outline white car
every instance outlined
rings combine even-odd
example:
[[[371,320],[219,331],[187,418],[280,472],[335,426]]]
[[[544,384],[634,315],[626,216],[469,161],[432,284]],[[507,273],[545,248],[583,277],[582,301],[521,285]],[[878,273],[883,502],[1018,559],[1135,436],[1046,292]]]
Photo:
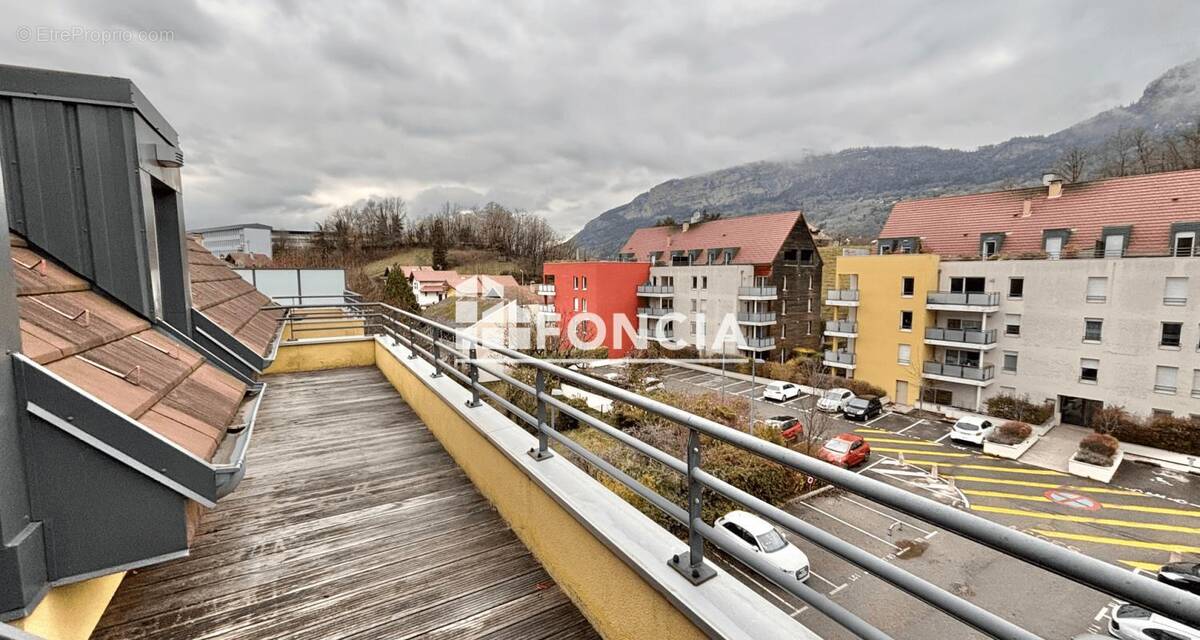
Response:
[[[951,429],[949,437],[953,440],[970,443],[982,446],[983,442],[994,430],[995,426],[991,421],[984,418],[973,416],[966,416],[958,420]]]
[[[1109,633],[1114,637],[1126,640],[1200,640],[1200,630],[1169,619],[1133,604],[1123,604],[1114,608],[1110,616]]]
[[[662,379],[650,376],[643,379],[643,392],[651,392],[665,389]]]
[[[816,406],[818,410],[826,412],[839,412],[844,411],[848,402],[856,398],[855,393],[843,388],[834,388],[826,391],[817,402]]]
[[[806,581],[810,573],[809,560],[805,553],[789,542],[785,536],[764,519],[745,511],[735,510],[717,519],[714,525],[732,534],[739,544],[751,551],[763,554],[766,560],[785,573],[791,575],[802,581]]]
[[[764,399],[773,400],[782,402],[790,400],[799,396],[801,392],[798,385],[790,382],[777,382],[769,383],[765,388],[763,394]]]

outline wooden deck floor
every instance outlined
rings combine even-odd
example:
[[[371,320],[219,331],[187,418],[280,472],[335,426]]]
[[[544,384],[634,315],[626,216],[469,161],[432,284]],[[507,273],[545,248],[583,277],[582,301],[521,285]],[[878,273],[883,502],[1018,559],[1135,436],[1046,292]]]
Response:
[[[597,634],[377,370],[366,368],[267,377],[268,387],[250,449],[248,474],[238,489],[205,516],[188,558],[128,574],[93,637],[102,639],[301,638],[596,638]]]

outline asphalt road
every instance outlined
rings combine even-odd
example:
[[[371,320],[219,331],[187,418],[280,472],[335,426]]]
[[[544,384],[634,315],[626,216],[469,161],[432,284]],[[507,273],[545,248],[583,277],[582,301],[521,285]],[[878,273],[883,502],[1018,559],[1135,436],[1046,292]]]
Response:
[[[1149,574],[1174,557],[1200,558],[1200,479],[1143,465],[1126,464],[1110,485],[983,454],[981,449],[949,440],[949,425],[928,414],[887,413],[865,424],[831,418],[829,433],[854,432],[871,442],[873,458],[857,472],[921,496],[932,498],[1123,568]],[[788,511],[935,584],[958,594],[1047,638],[1067,638],[1086,631],[1103,632],[1113,599],[866,499],[834,490],[786,506]],[[895,637],[967,638],[984,636],[794,533],[788,538],[809,555],[813,574],[809,584]],[[799,414],[815,398],[801,397],[782,404],[761,400],[762,385],[675,367],[662,376],[668,390],[725,393],[751,399],[756,417]],[[825,638],[854,637],[794,597],[743,568],[726,564],[733,574]],[[899,553],[913,539],[925,544],[922,553]]]

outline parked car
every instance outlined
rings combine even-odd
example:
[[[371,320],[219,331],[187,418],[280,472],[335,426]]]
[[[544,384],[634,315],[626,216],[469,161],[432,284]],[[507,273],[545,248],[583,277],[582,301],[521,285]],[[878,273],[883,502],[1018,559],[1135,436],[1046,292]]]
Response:
[[[1108,632],[1114,637],[1126,640],[1200,640],[1200,630],[1175,621],[1133,604],[1123,604],[1114,608],[1110,617]]]
[[[651,392],[664,389],[664,385],[661,379],[651,376],[650,376],[643,379],[643,392]]]
[[[869,443],[863,437],[850,433],[842,433],[825,443],[817,454],[820,459],[844,468],[852,467],[867,462],[870,457],[871,452]]]
[[[771,383],[766,386],[763,393],[764,399],[773,400],[782,402],[790,400],[799,396],[801,392],[799,385],[789,382],[781,382],[777,381]]]
[[[827,412],[840,412],[844,410],[846,403],[856,397],[854,393],[845,388],[834,388],[826,391],[818,400],[816,405],[819,410]]]
[[[734,510],[716,520],[715,526],[724,529],[733,535],[740,545],[751,551],[764,554],[765,559],[786,574],[794,575],[801,581],[806,581],[810,573],[809,560],[805,553],[790,543],[784,535],[761,517],[745,511]]]
[[[1158,581],[1189,591],[1200,596],[1200,562],[1177,562],[1163,565],[1159,570],[1157,576]]]
[[[953,426],[950,433],[950,439],[979,445],[983,445],[984,440],[994,431],[995,426],[991,421],[984,418],[973,416],[965,416],[957,421]]]
[[[778,415],[763,419],[760,421],[755,421],[770,427],[778,428],[783,431],[797,424],[799,421],[796,417],[787,415]]]
[[[879,398],[875,396],[860,396],[852,399],[847,402],[844,409],[844,416],[850,420],[857,420],[866,421],[883,413],[883,407]]]

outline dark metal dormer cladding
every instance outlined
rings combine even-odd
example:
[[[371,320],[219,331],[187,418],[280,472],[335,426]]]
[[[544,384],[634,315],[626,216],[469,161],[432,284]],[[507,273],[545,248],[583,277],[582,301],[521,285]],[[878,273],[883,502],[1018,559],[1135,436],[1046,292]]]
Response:
[[[184,163],[176,132],[130,80],[124,79],[0,65],[0,146],[7,158],[2,170],[9,228],[147,319],[160,319],[189,334],[189,301],[179,167]]]
[[[915,253],[919,252],[920,246],[920,239],[916,237],[903,237],[901,238],[882,238],[878,239],[877,250],[879,254],[904,253]]]

